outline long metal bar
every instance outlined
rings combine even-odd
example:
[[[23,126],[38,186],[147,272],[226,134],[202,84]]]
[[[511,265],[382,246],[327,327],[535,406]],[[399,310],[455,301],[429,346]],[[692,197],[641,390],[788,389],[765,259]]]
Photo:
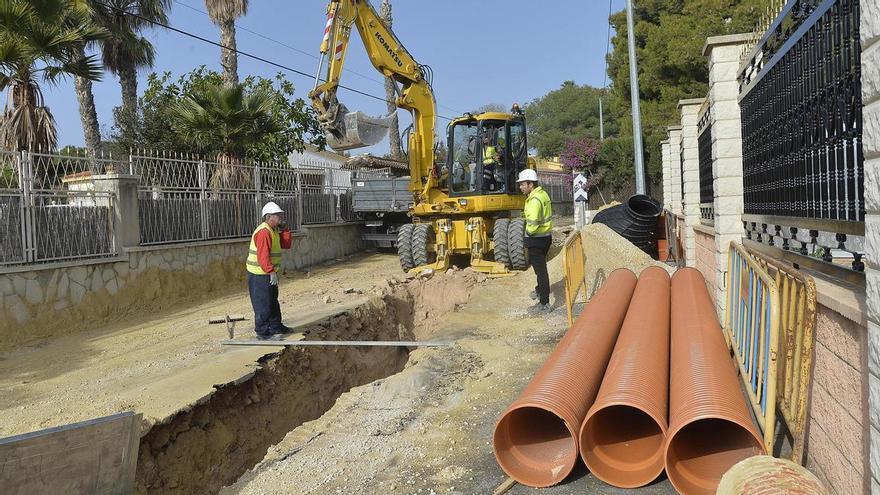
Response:
[[[633,136],[634,156],[636,187],[636,193],[641,194],[646,194],[646,183],[643,156],[642,134],[640,118],[639,88],[634,33],[633,4],[633,0],[627,0],[627,22],[629,57],[631,94],[631,101],[633,125]]]
[[[859,236],[865,236],[865,230],[864,222],[847,221],[822,218],[798,217],[764,215],[746,214],[742,214],[742,221],[747,222],[753,222],[758,224],[777,225],[788,227],[796,227],[802,229],[813,230]]]
[[[370,347],[451,347],[454,342],[434,341],[334,341],[318,340],[312,341],[308,340],[292,341],[281,340],[277,341],[249,340],[223,340],[220,345],[247,346],[266,346],[289,347],[312,346],[346,346],[359,347],[363,346]]]

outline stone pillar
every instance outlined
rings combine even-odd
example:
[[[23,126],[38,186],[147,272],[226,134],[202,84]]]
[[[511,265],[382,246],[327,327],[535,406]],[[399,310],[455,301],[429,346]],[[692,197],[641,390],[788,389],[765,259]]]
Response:
[[[693,267],[696,263],[696,241],[693,227],[700,224],[699,194],[700,190],[699,180],[698,119],[699,111],[706,98],[680,100],[678,105],[681,113],[681,122],[682,132],[681,147],[683,160],[683,212],[685,224],[685,237],[684,241],[686,256],[686,266]]]
[[[709,96],[712,126],[712,142],[716,259],[716,301],[719,318],[724,315],[727,299],[726,282],[729,244],[742,238],[743,189],[741,117],[738,101],[738,89],[737,74],[742,46],[752,38],[752,33],[709,37],[704,45],[703,54],[708,57],[709,69]]]
[[[670,187],[671,197],[672,212],[677,215],[682,215],[682,191],[680,151],[681,151],[681,126],[669,126],[667,130],[669,138],[669,156],[671,183]]]
[[[863,147],[865,159],[865,178],[864,182],[866,210],[865,233],[866,271],[866,298],[868,322],[869,383],[870,451],[871,491],[873,495],[880,495],[880,0],[861,0],[860,24],[862,73],[863,123]]]
[[[663,207],[668,210],[671,210],[672,203],[671,192],[671,175],[669,153],[669,139],[660,142],[661,147],[663,190]]]
[[[96,192],[105,192],[114,193],[116,200],[114,222],[114,231],[117,252],[126,247],[140,246],[139,211],[137,188],[138,176],[118,174],[104,174],[91,177]]]

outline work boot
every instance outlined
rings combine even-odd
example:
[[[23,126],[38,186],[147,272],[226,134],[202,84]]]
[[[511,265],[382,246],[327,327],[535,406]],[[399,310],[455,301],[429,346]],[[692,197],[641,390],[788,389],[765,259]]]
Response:
[[[257,340],[264,341],[278,341],[283,340],[282,336],[278,334],[273,334],[269,335],[257,335]]]
[[[285,335],[293,333],[294,330],[292,328],[282,324],[279,328],[273,331],[274,336],[275,335]]]
[[[552,311],[550,304],[542,304],[538,303],[528,308],[527,313],[534,315],[545,315],[551,313]]]

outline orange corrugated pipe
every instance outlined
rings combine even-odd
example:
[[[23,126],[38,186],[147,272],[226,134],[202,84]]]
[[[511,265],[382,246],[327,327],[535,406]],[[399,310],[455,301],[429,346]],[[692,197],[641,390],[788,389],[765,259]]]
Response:
[[[534,487],[547,487],[558,483],[565,479],[576,464],[578,456],[578,429],[595,397],[622,324],[636,283],[636,277],[630,270],[618,269],[611,274],[522,393],[502,415],[495,426],[493,446],[497,462],[507,474],[522,484]]]
[[[740,384],[702,275],[697,269],[681,268],[673,276],[671,286],[671,332],[669,417],[670,423],[665,454],[665,464],[668,477],[678,492],[687,495],[715,494],[719,481],[724,473],[738,462],[751,456],[765,453],[760,435],[752,420],[749,408],[741,391]]]
[[[648,484],[663,472],[667,424],[669,365],[670,293],[670,278],[665,269],[650,266],[641,273],[616,344],[595,402],[588,412],[580,430],[579,442],[581,455],[586,465],[596,477],[612,485],[623,488],[634,488]]]

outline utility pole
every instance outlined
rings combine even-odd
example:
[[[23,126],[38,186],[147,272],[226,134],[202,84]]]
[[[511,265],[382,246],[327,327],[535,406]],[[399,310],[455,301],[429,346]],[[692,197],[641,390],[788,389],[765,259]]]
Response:
[[[636,194],[646,194],[646,181],[643,157],[642,135],[640,117],[639,91],[637,65],[635,46],[634,25],[633,0],[627,0],[627,23],[630,73],[631,97],[632,116],[633,124],[634,158],[636,185]]]
[[[396,84],[390,77],[385,79],[385,87],[388,113],[392,114],[392,118],[389,130],[389,139],[390,153],[393,159],[402,161],[403,157],[401,146],[397,108],[395,101],[397,97]],[[383,0],[380,7],[380,15],[385,23],[387,28],[391,31],[393,22],[392,13],[392,9],[390,0]]]
[[[600,137],[600,141],[604,141],[604,123],[603,114],[602,97],[600,94],[599,99],[599,125]]]

